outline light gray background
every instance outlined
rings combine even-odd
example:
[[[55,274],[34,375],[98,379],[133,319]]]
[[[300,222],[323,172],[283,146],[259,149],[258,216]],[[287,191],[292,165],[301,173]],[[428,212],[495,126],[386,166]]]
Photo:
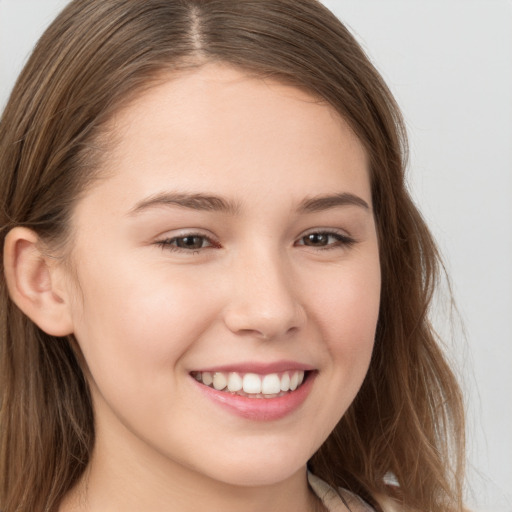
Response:
[[[463,378],[469,410],[470,502],[477,511],[512,512],[512,141],[512,2],[507,0],[324,0],[326,4],[350,27],[384,76],[403,109],[410,135],[410,187],[441,246],[452,281],[460,317],[454,316],[453,329],[436,314],[439,331],[453,339],[449,344],[449,350]],[[17,74],[39,35],[67,0],[0,0],[0,109],[4,106]],[[446,311],[446,301],[441,298],[439,310]],[[464,337],[459,319],[464,323],[466,333]]]

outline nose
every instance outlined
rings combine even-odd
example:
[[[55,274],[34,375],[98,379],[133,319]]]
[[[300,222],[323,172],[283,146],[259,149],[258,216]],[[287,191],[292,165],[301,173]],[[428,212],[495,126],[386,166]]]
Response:
[[[304,325],[306,318],[305,309],[299,300],[290,266],[284,258],[253,254],[250,258],[241,258],[230,270],[230,296],[224,314],[224,321],[227,327],[233,332],[240,335],[247,335],[268,340],[285,336],[299,329]]]

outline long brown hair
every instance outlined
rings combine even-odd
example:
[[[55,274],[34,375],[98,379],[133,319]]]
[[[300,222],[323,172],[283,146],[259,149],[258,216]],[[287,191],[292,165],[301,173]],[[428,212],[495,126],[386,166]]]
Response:
[[[101,155],[108,150],[107,123],[113,113],[165,71],[215,61],[225,62],[251,73],[295,85],[328,102],[346,119],[365,147],[370,161],[373,206],[378,230],[382,276],[382,296],[374,352],[368,374],[355,401],[309,464],[311,471],[335,486],[345,486],[377,506],[375,495],[393,496],[411,510],[461,511],[464,446],[462,400],[460,390],[438,344],[426,314],[439,273],[439,258],[433,239],[405,187],[406,140],[401,115],[386,85],[349,32],[335,16],[314,0],[73,0],[44,34],[17,81],[0,123],[0,234],[2,246],[7,232],[16,225],[31,228],[47,243],[65,245],[72,206],[101,168]],[[0,377],[1,399],[0,424],[0,508],[3,512],[53,510],[86,469],[94,442],[93,409],[74,338],[55,338],[38,329],[10,300],[4,277],[0,279]],[[392,473],[401,487],[388,487],[384,477]]]

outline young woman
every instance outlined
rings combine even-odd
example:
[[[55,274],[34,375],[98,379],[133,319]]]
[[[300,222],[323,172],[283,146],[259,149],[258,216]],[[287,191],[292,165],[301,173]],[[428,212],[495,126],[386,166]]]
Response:
[[[402,510],[462,511],[463,419],[460,391],[429,326],[427,311],[439,267],[436,248],[404,185],[405,136],[398,109],[384,83],[347,30],[328,10],[314,0],[79,0],[71,2],[42,37],[15,87],[0,124],[2,274],[1,285],[1,463],[0,507],[2,511],[192,511],[204,509],[230,511]]]

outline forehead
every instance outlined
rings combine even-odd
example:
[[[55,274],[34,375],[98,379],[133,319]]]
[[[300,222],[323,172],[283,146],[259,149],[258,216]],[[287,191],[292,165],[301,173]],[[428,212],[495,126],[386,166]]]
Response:
[[[113,150],[106,159],[104,170],[125,188],[131,182],[138,193],[152,194],[166,183],[189,192],[204,191],[225,195],[233,185],[239,186],[242,181],[246,191],[255,190],[263,183],[271,190],[285,187],[290,195],[304,195],[304,190],[310,187],[312,195],[326,193],[340,187],[340,178],[346,179],[370,202],[367,159],[363,147],[349,126],[330,105],[295,87],[267,79],[257,78],[227,65],[209,64],[195,69],[168,75],[156,85],[140,95],[114,117],[111,127],[115,142]]]

